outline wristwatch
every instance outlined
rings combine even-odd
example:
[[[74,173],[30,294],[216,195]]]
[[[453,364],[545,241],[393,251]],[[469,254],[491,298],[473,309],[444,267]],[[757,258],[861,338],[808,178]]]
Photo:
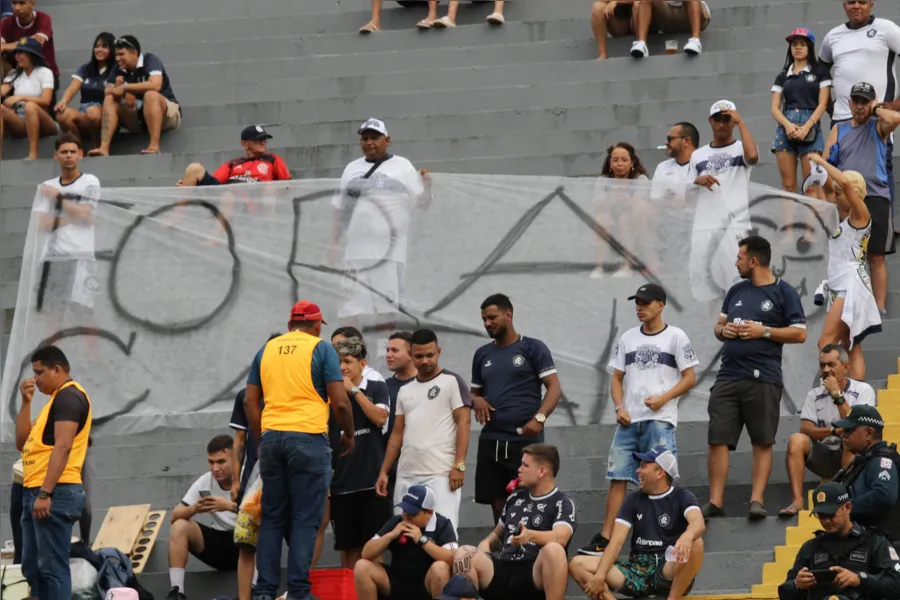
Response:
[[[425,535],[423,534],[418,540],[418,545],[423,546],[429,542],[429,538]]]
[[[846,400],[843,393],[841,393],[836,396],[832,396],[833,404],[836,406],[840,406],[844,404],[845,404]]]
[[[545,424],[547,417],[542,413],[537,413],[534,417],[535,420],[542,425]]]
[[[466,470],[466,466],[465,462],[460,462],[455,465],[456,469],[461,472],[465,472]]]
[[[40,489],[38,493],[38,498],[43,499],[52,498],[53,494],[52,492],[47,492],[46,490]]]
[[[771,338],[772,332],[770,327],[764,327],[763,336],[764,338],[769,339]]]
[[[353,386],[351,390],[351,394],[354,395],[355,395],[360,392],[360,388],[357,386]]]

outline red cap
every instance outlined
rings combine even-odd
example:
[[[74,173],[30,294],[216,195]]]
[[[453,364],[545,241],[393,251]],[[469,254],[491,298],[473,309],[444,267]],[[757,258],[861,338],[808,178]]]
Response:
[[[321,309],[315,304],[311,302],[303,300],[296,303],[291,310],[290,321],[320,321],[324,324],[327,325],[323,318]]]

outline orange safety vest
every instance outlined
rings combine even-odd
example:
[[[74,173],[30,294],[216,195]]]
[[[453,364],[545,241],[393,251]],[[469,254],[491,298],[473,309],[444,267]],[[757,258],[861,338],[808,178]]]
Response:
[[[70,380],[64,384],[51,395],[50,399],[43,408],[31,429],[27,440],[22,451],[24,479],[23,484],[24,488],[34,488],[42,486],[46,476],[53,447],[43,444],[43,435],[53,403],[58,393],[67,387],[72,386],[84,394],[88,401],[89,409],[88,417],[82,430],[76,434],[66,465],[57,483],[64,484],[82,484],[81,472],[87,451],[92,421],[92,410],[90,398],[82,387],[74,381]]]

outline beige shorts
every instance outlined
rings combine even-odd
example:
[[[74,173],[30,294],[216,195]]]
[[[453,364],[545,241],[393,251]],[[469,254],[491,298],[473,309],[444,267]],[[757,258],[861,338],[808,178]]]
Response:
[[[124,110],[120,114],[120,126],[127,131],[134,133],[144,131],[146,127],[141,116],[141,112],[143,108],[143,102],[141,100],[133,110],[123,106]],[[181,113],[179,104],[173,101],[167,100],[167,106],[162,125],[162,131],[168,131],[178,129],[181,123]]]
[[[689,14],[684,4],[675,6],[669,4],[665,1],[659,1],[653,8],[651,24],[651,32],[672,33],[691,33],[691,27]],[[701,31],[705,30],[708,26],[710,22],[710,13],[708,7],[705,2],[702,2]],[[698,0],[687,0],[690,1],[700,1]]]

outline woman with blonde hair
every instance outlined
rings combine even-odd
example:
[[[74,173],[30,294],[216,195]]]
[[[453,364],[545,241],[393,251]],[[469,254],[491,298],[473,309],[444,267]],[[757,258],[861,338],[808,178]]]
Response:
[[[831,297],[831,302],[818,343],[819,350],[829,344],[839,343],[848,350],[850,359],[850,377],[859,381],[865,381],[865,365],[861,344],[866,335],[882,331],[880,312],[876,304],[866,266],[866,254],[872,226],[872,219],[864,201],[866,194],[866,184],[862,175],[855,171],[841,171],[830,164],[818,154],[809,154],[811,168],[823,168],[834,184],[835,200],[839,210],[841,220],[829,241],[829,255],[827,271],[827,287]]]

